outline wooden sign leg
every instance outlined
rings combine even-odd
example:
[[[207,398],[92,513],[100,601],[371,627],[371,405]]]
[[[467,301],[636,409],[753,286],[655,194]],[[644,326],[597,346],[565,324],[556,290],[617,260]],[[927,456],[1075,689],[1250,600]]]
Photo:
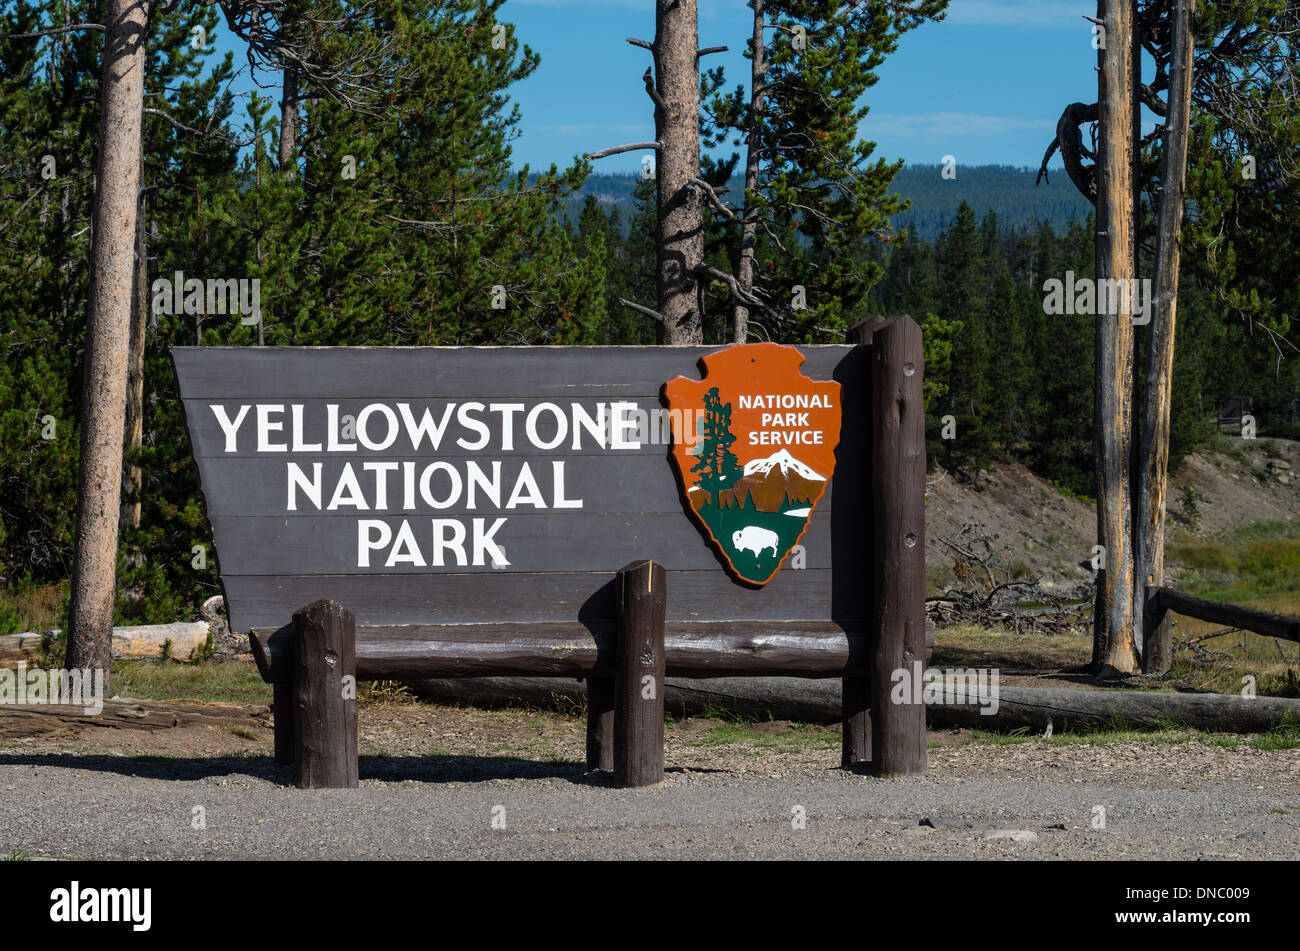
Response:
[[[614,734],[615,682],[613,677],[593,677],[587,679],[587,746],[586,763],[588,771],[614,769]]]
[[[619,788],[648,786],[662,782],[664,771],[664,707],[666,592],[665,572],[662,566],[651,561],[641,561],[629,565],[620,572],[620,598],[617,622],[614,727],[614,783]]]
[[[870,709],[871,699],[871,681],[869,676],[842,678],[842,766],[846,767],[870,762],[872,741]],[[882,315],[870,315],[848,330],[846,341],[858,345],[871,345],[875,330],[887,322]],[[863,428],[867,445],[871,446],[873,421],[869,418],[864,420],[855,420],[852,424]],[[868,504],[863,527],[865,537],[874,538],[871,522],[873,514]],[[869,496],[873,487],[869,484],[862,488]]]
[[[295,644],[294,686],[295,702],[295,782],[301,788],[356,788],[358,784],[356,681],[356,642],[354,616],[334,601],[321,600],[294,614]]]
[[[875,615],[873,619],[872,770],[877,776],[924,774],[927,762],[924,696],[916,689],[925,661],[925,524],[924,495],[926,471],[922,381],[923,373],[922,336],[919,326],[908,317],[900,317],[877,328],[872,339],[873,493]],[[899,675],[907,677],[901,703],[894,694]]]
[[[871,681],[869,677],[844,677],[842,681],[842,708],[843,712],[842,735],[842,766],[850,766],[871,761],[871,730],[870,703]]]
[[[274,761],[278,765],[293,765],[296,743],[294,681],[287,677],[273,682]]]

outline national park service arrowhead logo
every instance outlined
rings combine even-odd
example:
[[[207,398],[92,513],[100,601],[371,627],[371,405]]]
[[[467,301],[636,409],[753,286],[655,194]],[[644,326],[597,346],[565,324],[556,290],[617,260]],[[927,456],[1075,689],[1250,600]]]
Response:
[[[841,426],[840,383],[808,379],[799,369],[806,359],[796,348],[769,343],[735,345],[704,357],[705,375],[701,382],[678,376],[665,385],[670,415],[683,421],[671,451],[688,513],[704,527],[720,555],[738,578],[756,585],[767,584],[802,537],[833,473]]]

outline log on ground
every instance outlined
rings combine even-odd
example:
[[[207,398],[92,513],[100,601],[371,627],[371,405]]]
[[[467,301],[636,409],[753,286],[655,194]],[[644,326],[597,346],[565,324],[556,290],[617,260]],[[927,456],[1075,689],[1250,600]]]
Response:
[[[210,631],[209,623],[202,621],[163,624],[114,627],[112,634],[112,657],[160,658],[165,642],[171,640],[171,656],[178,660],[187,661],[192,659],[194,652],[205,645]],[[0,637],[0,663],[26,662],[30,664],[41,661],[42,634],[30,632]]]
[[[98,714],[86,713],[82,706],[61,704],[0,704],[0,738],[9,739],[43,735],[53,732],[77,734],[91,728],[157,731],[190,726],[209,726],[267,730],[272,726],[268,704],[226,703],[206,703],[195,701],[162,701],[114,699],[103,701],[103,710]]]
[[[1266,733],[1289,716],[1300,719],[1300,700],[1201,693],[1164,693],[1137,691],[1000,687],[996,711],[990,704],[931,703],[927,708],[927,722],[930,727],[967,727],[997,730],[1028,728],[1041,732],[1051,720],[1054,732],[1081,727],[1094,729],[1122,722],[1131,727],[1158,727],[1172,724],[1210,732]],[[760,719],[780,719],[830,724],[841,720],[841,685],[839,680],[764,677],[702,679],[666,678],[665,700],[666,712],[676,716],[700,716],[722,711]],[[479,678],[412,681],[412,689],[427,698],[444,702],[476,704],[520,703],[539,706],[554,706],[558,700],[576,704],[585,701],[585,685],[580,681],[556,678]]]

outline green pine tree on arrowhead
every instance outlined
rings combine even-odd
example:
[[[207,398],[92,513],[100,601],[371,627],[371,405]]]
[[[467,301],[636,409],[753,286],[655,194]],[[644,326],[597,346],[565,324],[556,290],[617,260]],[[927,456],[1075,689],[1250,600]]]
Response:
[[[735,443],[735,437],[730,428],[732,407],[730,403],[721,403],[718,387],[713,387],[704,396],[705,417],[699,457],[690,472],[700,474],[696,484],[708,494],[713,505],[720,508],[719,493],[731,487],[744,473],[730,447]]]

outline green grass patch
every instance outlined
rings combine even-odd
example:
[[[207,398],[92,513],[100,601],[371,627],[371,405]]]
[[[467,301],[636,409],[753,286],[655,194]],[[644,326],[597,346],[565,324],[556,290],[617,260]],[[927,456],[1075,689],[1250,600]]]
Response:
[[[272,685],[264,684],[252,660],[214,661],[202,664],[187,664],[136,659],[119,659],[112,663],[110,690],[114,694],[135,699],[168,700],[197,700],[207,702],[235,702],[248,703],[271,702]]]
[[[753,721],[745,722],[724,722],[706,733],[686,740],[687,745],[697,746],[748,745],[758,748],[779,751],[793,751],[803,749],[815,750],[837,748],[841,745],[841,738],[839,734],[821,725],[813,724],[792,724],[785,733],[767,733],[754,729]]]
[[[1288,714],[1284,720],[1267,733],[1256,736],[1252,745],[1263,750],[1279,750],[1294,749],[1300,747],[1300,722],[1292,715]]]
[[[1167,551],[1169,560],[1191,570],[1184,586],[1189,592],[1208,599],[1242,603],[1252,600],[1281,599],[1289,605],[1296,605],[1296,595],[1300,590],[1300,520],[1258,522],[1237,528],[1216,538],[1183,538],[1170,544]],[[1285,606],[1271,610],[1283,610]]]
[[[1108,723],[1092,727],[1070,728],[1046,737],[1026,727],[1005,732],[974,729],[967,732],[965,739],[956,743],[929,743],[930,748],[977,745],[1005,746],[1027,743],[1037,743],[1049,746],[1109,746],[1132,743],[1145,743],[1157,745],[1174,745],[1194,742],[1224,748],[1247,746],[1268,751],[1300,748],[1300,723],[1290,714],[1265,734],[1248,735],[1202,731],[1170,722],[1148,727],[1131,727],[1118,717]]]

